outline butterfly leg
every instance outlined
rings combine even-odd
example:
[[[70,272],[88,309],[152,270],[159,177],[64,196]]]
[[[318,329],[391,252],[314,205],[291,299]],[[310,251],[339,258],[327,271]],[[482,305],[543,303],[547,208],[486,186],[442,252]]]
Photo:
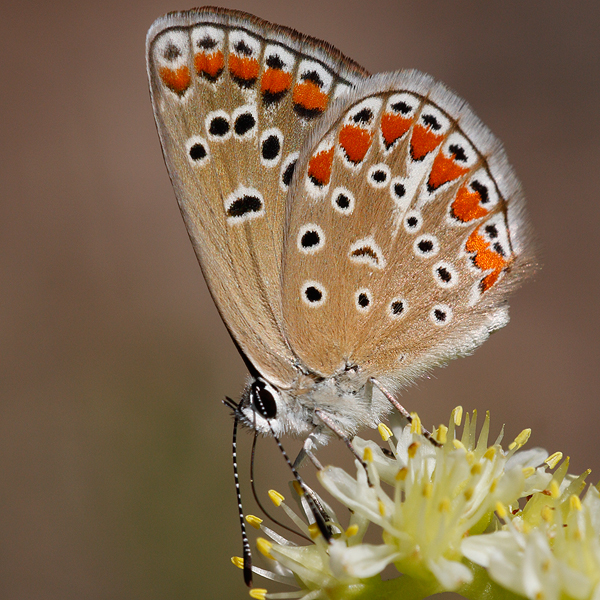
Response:
[[[322,470],[323,467],[319,460],[315,457],[314,451],[317,447],[317,444],[315,443],[314,434],[310,434],[305,440],[302,448],[298,454],[293,464],[295,469],[299,469],[304,463],[307,458],[313,463],[317,470]]]
[[[339,439],[343,441],[353,454],[355,457],[362,465],[365,470],[369,487],[374,487],[370,479],[367,464],[363,458],[354,447],[351,440],[337,425],[331,417],[322,411],[317,409],[315,413],[319,418]]]
[[[413,419],[411,415],[398,401],[379,381],[374,378],[369,379],[383,394],[386,398],[402,416],[404,418],[410,423],[412,423]],[[422,435],[432,443],[435,447],[441,447],[441,445],[426,428],[422,428]]]

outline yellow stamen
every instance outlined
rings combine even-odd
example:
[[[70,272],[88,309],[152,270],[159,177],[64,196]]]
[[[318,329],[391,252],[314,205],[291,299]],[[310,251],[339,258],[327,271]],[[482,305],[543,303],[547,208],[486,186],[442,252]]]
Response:
[[[410,459],[414,458],[418,449],[420,445],[420,443],[418,442],[414,442],[409,445],[407,452]]]
[[[255,600],[265,600],[266,598],[267,590],[262,588],[254,588],[249,591],[249,596]]]
[[[373,454],[371,448],[367,446],[366,448],[365,446],[363,458],[365,462],[373,462]]]
[[[580,511],[582,510],[582,507],[580,499],[577,495],[571,495],[569,502],[571,510],[575,510]]]
[[[530,477],[535,474],[536,470],[535,468],[530,466],[531,467],[526,467],[522,469],[523,474],[526,479]]]
[[[456,426],[460,426],[462,421],[463,413],[463,407],[461,406],[457,406],[452,412],[452,416],[454,423]]]
[[[475,457],[474,453],[472,451],[468,451],[466,455],[466,458],[469,465],[473,464]]]
[[[380,500],[378,500],[378,506],[379,512],[381,516],[385,516],[385,514],[386,512],[384,503]]]
[[[520,448],[528,441],[531,434],[531,428],[526,428],[516,437],[513,443],[509,445],[509,449],[511,450],[516,447]]]
[[[507,515],[507,511],[502,503],[498,501],[499,502],[496,502],[495,508],[496,512],[501,519],[505,519]]]
[[[444,498],[443,498],[439,505],[439,511],[442,512],[449,513],[451,509],[451,503],[450,498],[446,497]]]
[[[466,451],[466,447],[464,445],[460,440],[456,439],[455,438],[452,442],[455,448],[458,449],[462,449]]]
[[[259,537],[256,541],[256,546],[260,553],[269,558],[274,559],[270,552],[273,546],[273,544],[265,538]]]
[[[471,468],[471,475],[476,475],[481,473],[482,469],[481,463],[475,463]]]
[[[398,472],[395,477],[396,481],[403,481],[405,480],[408,473],[408,469],[406,467],[402,467]]]
[[[245,518],[248,524],[249,524],[256,529],[260,529],[260,525],[263,521],[262,519],[256,516],[252,515],[247,515]]]
[[[282,495],[278,492],[274,490],[269,490],[268,495],[271,500],[274,504],[275,506],[279,507],[281,504],[285,499],[283,495]]]
[[[488,448],[484,454],[483,457],[490,461],[494,459],[496,452],[496,448],[492,446],[493,447],[488,447]]]
[[[355,536],[358,533],[359,529],[358,525],[354,524],[350,526],[349,526],[346,531],[345,533],[348,538]]]
[[[437,441],[441,444],[445,444],[447,440],[447,436],[448,428],[444,425],[440,425],[436,432],[435,437]]]
[[[427,498],[431,498],[433,490],[433,488],[432,483],[428,482],[423,486],[423,490],[422,492],[424,497]]]
[[[464,492],[464,496],[467,501],[468,501],[472,498],[474,491],[474,489],[472,488],[467,488]]]
[[[320,530],[317,524],[313,523],[308,526],[308,531],[310,536],[313,540],[317,538],[320,534]]]
[[[556,452],[550,456],[544,461],[549,467],[549,468],[554,469],[562,459],[563,455],[562,452]]]
[[[555,499],[559,498],[560,494],[560,487],[556,480],[552,480],[550,484],[550,489],[551,497]]]
[[[393,434],[391,430],[388,426],[381,422],[378,426],[378,430],[383,441],[386,442],[391,438]]]
[[[243,559],[241,557],[233,556],[231,559],[232,563],[237,567],[241,569],[243,569],[244,563]]]
[[[547,505],[546,505],[542,508],[541,513],[541,515],[544,521],[549,522],[547,523],[552,523],[554,519],[554,513],[551,507]]]
[[[411,427],[411,433],[415,433],[421,435],[422,433],[422,423],[417,413],[411,413],[412,420]]]
[[[292,485],[294,489],[298,496],[303,496],[304,494],[304,490],[303,490],[301,485],[300,484],[297,480],[292,481]]]
[[[498,478],[495,478],[490,485],[490,491],[492,494],[495,490],[497,486],[498,482]]]

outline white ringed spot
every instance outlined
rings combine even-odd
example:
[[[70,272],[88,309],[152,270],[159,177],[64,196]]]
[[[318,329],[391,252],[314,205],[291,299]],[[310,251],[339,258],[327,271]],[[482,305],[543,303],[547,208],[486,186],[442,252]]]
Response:
[[[389,317],[393,319],[397,319],[403,317],[406,313],[407,307],[407,303],[405,299],[400,297],[397,297],[392,299],[389,305]]]
[[[368,171],[367,178],[368,182],[372,187],[377,188],[382,188],[389,184],[391,176],[391,172],[388,166],[384,163],[380,163],[370,167]]]
[[[206,140],[200,136],[191,136],[186,143],[186,152],[188,159],[193,166],[202,166],[210,160],[210,149]]]
[[[414,243],[413,248],[415,255],[425,258],[429,258],[435,256],[439,251],[439,246],[438,241],[436,237],[431,235],[421,235],[416,239]]]
[[[353,194],[347,188],[341,187],[337,187],[333,192],[331,196],[331,203],[334,210],[344,215],[351,215],[355,206],[355,199]]]
[[[272,128],[264,131],[261,136],[259,145],[260,153],[260,160],[263,165],[268,168],[276,166],[281,158],[281,154],[284,138],[283,134],[279,128]]]
[[[320,307],[324,304],[327,298],[327,291],[321,283],[313,280],[310,280],[303,283],[301,287],[301,297],[303,302],[312,308]]]
[[[369,236],[358,240],[351,245],[348,256],[351,261],[355,263],[364,264],[372,268],[383,269],[386,265],[386,261],[383,253],[381,249],[375,241],[373,237]]]
[[[240,185],[235,192],[231,194],[225,199],[224,204],[228,224],[232,225],[236,225],[251,219],[261,217],[265,214],[264,207],[264,200],[261,193],[255,189]]]
[[[444,326],[450,323],[452,319],[453,315],[453,311],[448,305],[444,304],[438,304],[433,306],[429,313],[430,319],[436,326]]]
[[[218,110],[209,113],[205,120],[205,126],[209,140],[219,142],[229,139],[231,135],[231,129],[230,116],[223,110]]]
[[[256,135],[258,118],[257,117],[257,109],[255,104],[248,104],[237,108],[233,111],[231,119],[233,123],[233,134],[236,139],[250,139]]]
[[[437,284],[443,288],[453,288],[458,282],[458,273],[452,264],[445,261],[440,261],[433,265],[432,270],[433,276]]]
[[[310,223],[302,226],[299,230],[297,238],[297,246],[298,250],[305,254],[313,254],[322,249],[325,243],[325,235],[321,227],[312,223]]]
[[[407,212],[403,220],[405,230],[409,233],[415,233],[420,230],[423,222],[421,213],[417,211],[412,210]]]
[[[280,173],[279,184],[281,191],[287,191],[291,183],[293,176],[297,160],[299,156],[299,152],[295,152],[288,154],[284,161],[283,161]]]
[[[368,312],[371,308],[372,302],[372,294],[368,288],[361,288],[355,292],[355,305],[358,311],[364,313]]]

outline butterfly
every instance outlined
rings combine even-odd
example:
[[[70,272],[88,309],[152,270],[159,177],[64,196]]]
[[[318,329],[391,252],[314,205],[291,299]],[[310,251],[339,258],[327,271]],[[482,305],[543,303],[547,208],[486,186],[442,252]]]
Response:
[[[529,233],[520,186],[499,142],[461,99],[429,76],[414,70],[372,75],[328,44],[238,11],[210,7],[166,15],[155,22],[147,35],[147,68],[154,114],[165,160],[185,224],[214,301],[252,376],[236,411],[241,421],[258,432],[275,435],[292,434],[324,441],[333,433],[350,438],[361,427],[376,426],[392,407],[389,400],[410,382],[453,358],[469,354],[508,319],[507,296],[530,271]]]

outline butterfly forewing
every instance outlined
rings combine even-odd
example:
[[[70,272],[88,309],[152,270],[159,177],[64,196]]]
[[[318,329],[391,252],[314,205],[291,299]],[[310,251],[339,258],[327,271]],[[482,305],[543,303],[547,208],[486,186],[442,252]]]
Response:
[[[243,351],[260,373],[282,387],[289,387],[294,376],[294,356],[287,343],[282,325],[281,278],[285,200],[301,145],[314,122],[326,112],[333,98],[344,93],[367,75],[363,69],[326,44],[236,11],[209,8],[168,15],[154,23],[147,37],[148,70],[154,112],[166,162],[190,237],[212,294],[228,328]]]
[[[521,201],[518,185],[496,140],[457,97],[428,77],[412,71],[372,77],[334,105],[303,148],[288,203],[283,276],[284,317],[291,347],[303,362],[325,377],[356,367],[366,376],[388,377],[392,384],[406,383],[420,373],[455,356],[468,353],[507,321],[506,296],[523,271],[524,259],[519,236]]]

